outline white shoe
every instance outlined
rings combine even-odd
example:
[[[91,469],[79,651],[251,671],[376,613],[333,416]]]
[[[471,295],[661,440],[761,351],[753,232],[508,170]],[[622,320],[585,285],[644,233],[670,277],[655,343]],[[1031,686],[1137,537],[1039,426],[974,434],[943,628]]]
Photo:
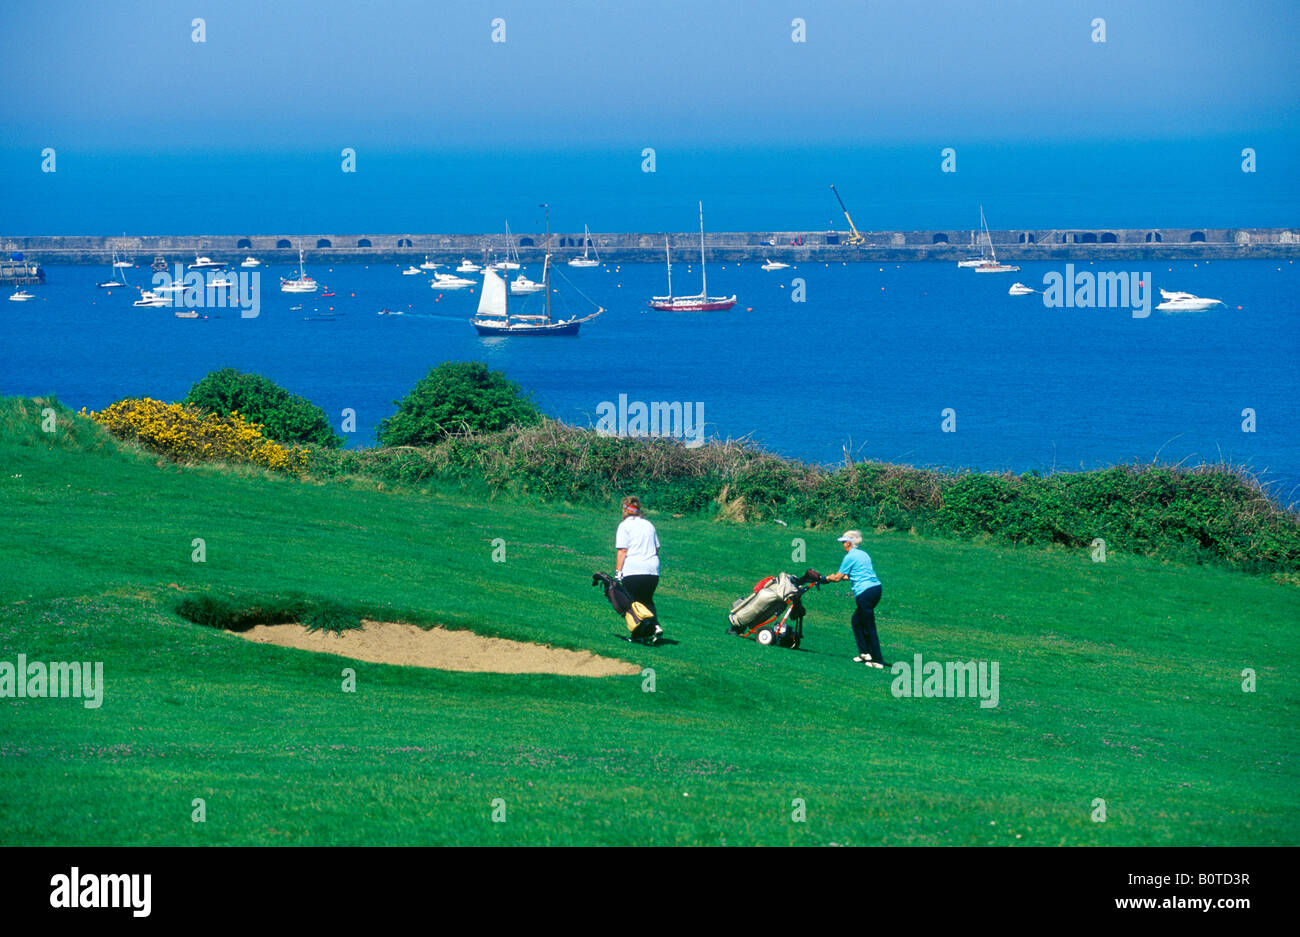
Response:
[[[869,655],[859,655],[852,658],[852,661],[856,663],[867,663],[870,659]]]

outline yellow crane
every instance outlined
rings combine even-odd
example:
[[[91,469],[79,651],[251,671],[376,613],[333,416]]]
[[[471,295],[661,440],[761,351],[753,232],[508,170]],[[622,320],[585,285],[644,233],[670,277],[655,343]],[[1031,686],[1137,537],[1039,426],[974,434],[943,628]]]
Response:
[[[834,184],[832,184],[830,189],[834,192],[848,223],[851,233],[846,243],[850,245],[861,245],[866,243],[866,239],[857,229],[847,209]]]

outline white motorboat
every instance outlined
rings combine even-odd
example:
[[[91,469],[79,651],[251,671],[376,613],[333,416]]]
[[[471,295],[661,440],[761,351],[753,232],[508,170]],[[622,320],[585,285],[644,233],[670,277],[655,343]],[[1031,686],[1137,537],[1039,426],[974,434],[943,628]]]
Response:
[[[178,311],[174,313],[176,318],[191,319],[195,319],[199,318],[199,312],[192,310],[187,311]]]
[[[139,299],[133,303],[133,307],[142,307],[157,308],[171,305],[171,301],[169,297],[161,294],[161,292],[141,290]]]
[[[510,293],[513,295],[524,295],[539,292],[545,289],[544,284],[533,281],[528,278],[521,273],[510,284]]]
[[[34,294],[28,292],[20,289],[12,294],[8,298],[10,302],[23,302],[31,300],[35,298]]]
[[[435,270],[441,265],[430,261],[427,254],[424,262],[420,266],[420,270],[430,271]]]
[[[300,272],[298,278],[291,279],[281,278],[281,291],[291,293],[315,293],[318,288],[316,281],[305,274],[302,249],[300,247]]]
[[[179,281],[175,281],[165,285],[155,286],[152,292],[157,294],[168,293],[174,293],[183,292],[186,288],[183,282]]]
[[[247,256],[241,263],[241,267],[246,268],[251,268],[260,266],[262,262],[251,256]]]
[[[1034,289],[1028,287],[1022,283],[1016,282],[1008,290],[1009,295],[1016,295],[1014,296],[1024,295],[1036,292]]]
[[[430,285],[431,289],[444,290],[458,290],[473,286],[475,281],[450,274],[445,274],[435,273]]]
[[[789,268],[790,265],[782,262],[774,262],[769,259],[761,267],[762,270],[767,271],[771,271]]]
[[[206,287],[216,289],[221,288],[230,289],[235,287],[235,283],[227,276],[219,275],[209,278],[206,282]]]
[[[1202,298],[1186,292],[1168,291],[1161,289],[1160,293],[1163,301],[1155,307],[1159,311],[1200,311],[1224,304],[1221,300],[1215,299]]]
[[[223,262],[215,261],[208,257],[196,255],[196,259],[194,263],[188,265],[186,269],[195,270],[223,270],[227,265]]]
[[[589,252],[592,248],[592,241],[588,227],[584,224],[584,251],[582,257],[574,257],[567,262],[569,266],[577,268],[587,268],[598,267],[600,264],[598,253],[594,259],[589,256]]]
[[[481,271],[481,266],[473,263],[467,259],[463,258],[460,265],[456,269],[456,273],[477,273]]]
[[[406,270],[402,271],[402,276],[419,276],[423,275],[423,271],[415,266],[409,266]]]

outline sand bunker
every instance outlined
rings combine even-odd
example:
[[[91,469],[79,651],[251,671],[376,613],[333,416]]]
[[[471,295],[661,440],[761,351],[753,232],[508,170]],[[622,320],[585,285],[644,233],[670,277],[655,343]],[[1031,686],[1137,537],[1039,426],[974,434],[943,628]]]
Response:
[[[462,671],[518,674],[539,673],[593,677],[640,674],[640,667],[624,661],[601,657],[589,652],[551,648],[541,645],[481,636],[469,631],[436,628],[425,630],[410,624],[365,620],[361,630],[350,630],[337,634],[330,632],[311,632],[299,624],[260,625],[236,634],[255,642],[333,654],[361,661]]]

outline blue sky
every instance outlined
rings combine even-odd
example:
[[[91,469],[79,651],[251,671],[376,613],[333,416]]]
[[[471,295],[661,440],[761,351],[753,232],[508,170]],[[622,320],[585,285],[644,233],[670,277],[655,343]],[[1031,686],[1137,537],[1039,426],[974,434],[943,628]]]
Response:
[[[675,145],[786,147],[984,139],[1014,140],[1143,139],[1218,136],[1255,131],[1295,137],[1300,106],[1300,2],[1175,2],[1171,0],[1011,0],[1007,2],[850,2],[846,0],[676,0],[396,2],[62,2],[8,5],[0,38],[0,90],[5,97],[4,138],[6,146],[74,145],[91,148],[278,150],[339,144],[397,149],[618,147]],[[191,42],[191,18],[206,19],[207,42]],[[506,43],[489,41],[494,17],[506,20]],[[790,41],[795,16],[807,22],[807,43]],[[1106,19],[1106,43],[1090,41],[1095,17]]]

